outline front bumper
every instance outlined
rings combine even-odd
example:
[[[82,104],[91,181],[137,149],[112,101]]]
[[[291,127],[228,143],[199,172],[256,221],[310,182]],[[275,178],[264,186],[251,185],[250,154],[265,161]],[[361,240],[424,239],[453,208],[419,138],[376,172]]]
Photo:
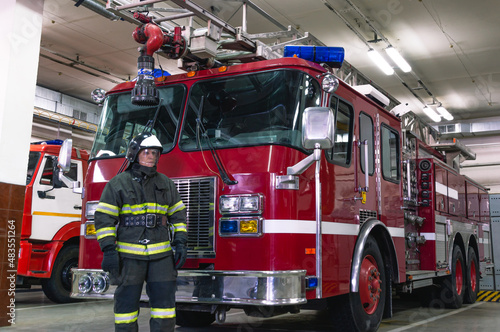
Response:
[[[253,305],[290,305],[306,303],[306,288],[305,284],[306,270],[280,271],[225,271],[203,270],[178,270],[176,302],[198,304]],[[86,293],[81,292],[79,285],[80,278],[84,276],[102,276],[106,274],[101,270],[95,270],[74,269],[71,298],[112,299],[116,286],[110,286],[105,292],[97,293],[92,290]],[[141,297],[141,301],[148,301],[144,290]]]

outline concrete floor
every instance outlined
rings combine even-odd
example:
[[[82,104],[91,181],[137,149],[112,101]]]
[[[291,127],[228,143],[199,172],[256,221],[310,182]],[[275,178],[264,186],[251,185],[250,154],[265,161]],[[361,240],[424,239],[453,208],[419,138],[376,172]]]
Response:
[[[66,331],[77,332],[88,332],[113,331],[113,309],[112,301],[102,301],[82,302],[66,304],[55,304],[46,298],[38,287],[32,290],[18,290],[16,297],[16,324],[9,327],[0,328],[1,331],[60,332]],[[480,302],[470,305],[465,305],[459,310],[421,308],[418,302],[407,300],[394,300],[394,317],[383,321],[379,329],[380,332],[419,331],[451,331],[455,332],[494,331],[500,331],[500,303]],[[178,327],[177,331],[201,331],[205,332],[246,331],[258,332],[273,331],[331,331],[327,313],[305,310],[298,314],[289,314],[266,319],[248,317],[240,310],[232,310],[227,313],[227,321],[222,325],[213,324],[210,328],[195,329]],[[141,314],[139,318],[140,331],[148,331],[149,308],[141,308]]]

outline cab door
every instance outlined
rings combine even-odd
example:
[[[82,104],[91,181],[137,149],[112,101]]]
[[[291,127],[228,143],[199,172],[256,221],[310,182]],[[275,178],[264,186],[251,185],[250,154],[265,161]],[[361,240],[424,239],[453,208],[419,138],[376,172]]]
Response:
[[[71,222],[80,220],[81,216],[82,203],[81,194],[74,193],[73,189],[69,188],[62,183],[54,185],[53,171],[56,160],[55,156],[49,155],[45,155],[40,166],[39,171],[33,183],[32,220],[32,226],[30,239],[35,240],[43,240],[48,241],[52,240],[55,234],[65,225]],[[83,166],[81,160],[72,160],[70,172],[65,175],[75,181],[79,181],[83,184]]]
[[[376,198],[373,177],[375,170],[374,145],[375,140],[374,135],[374,122],[372,117],[363,111],[359,113],[359,129],[357,145],[357,153],[358,157],[356,182],[355,189],[358,195],[357,199],[360,212],[361,223],[368,217],[376,217]],[[367,216],[363,215],[365,211]]]

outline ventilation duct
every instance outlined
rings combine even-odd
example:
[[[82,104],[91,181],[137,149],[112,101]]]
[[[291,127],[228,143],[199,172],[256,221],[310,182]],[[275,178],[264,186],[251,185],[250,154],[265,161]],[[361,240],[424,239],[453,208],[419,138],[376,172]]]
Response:
[[[445,138],[462,137],[469,137],[485,135],[495,135],[500,134],[500,118],[492,118],[488,120],[485,119],[477,120],[477,122],[466,122],[450,124],[446,124],[435,126],[433,127],[439,132],[441,137]]]

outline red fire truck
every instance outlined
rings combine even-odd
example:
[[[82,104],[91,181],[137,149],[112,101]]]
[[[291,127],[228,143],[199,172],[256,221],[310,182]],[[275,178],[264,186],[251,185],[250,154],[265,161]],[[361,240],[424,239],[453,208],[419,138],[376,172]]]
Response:
[[[71,301],[70,295],[71,287],[71,269],[78,266],[78,249],[80,237],[80,224],[82,207],[81,200],[81,193],[74,193],[72,181],[82,183],[87,170],[88,152],[73,148],[71,154],[71,163],[63,177],[59,180],[58,158],[63,141],[57,140],[32,143],[30,146],[23,217],[18,262],[18,287],[41,283],[43,291],[50,300],[61,303]]]
[[[287,47],[283,58],[255,61],[265,56],[256,45],[253,58],[247,55],[238,65],[228,66],[211,62],[209,68],[156,79],[155,83],[147,82],[154,66],[141,54],[138,80],[121,84],[108,91],[92,151],[84,190],[79,267],[74,272],[72,296],[79,298],[112,298],[114,288],[100,267],[102,255],[95,239],[94,213],[104,186],[122,167],[128,142],[154,120],[153,132],[164,146],[157,170],[173,178],[187,208],[188,260],[179,274],[176,298],[177,324],[183,326],[206,326],[214,321],[223,322],[228,309],[241,307],[247,315],[267,317],[289,312],[296,313],[302,308],[323,308],[329,310],[336,327],[344,331],[375,331],[383,318],[392,316],[392,292],[409,293],[422,289],[434,295],[431,305],[456,308],[475,300],[479,287],[480,271],[490,264],[489,219],[485,189],[457,172],[458,159],[473,156],[458,141],[439,145],[436,132],[409,112],[400,118],[385,109],[391,100],[372,87],[351,86],[336,76],[343,59],[343,50],[338,48]],[[184,67],[189,69],[198,57],[186,47],[197,43],[180,38],[180,29],[170,35],[164,33],[162,49],[172,58],[180,57]],[[138,32],[148,37],[155,28],[149,26]],[[240,38],[238,45],[251,42]],[[208,62],[196,61],[201,68]]]

